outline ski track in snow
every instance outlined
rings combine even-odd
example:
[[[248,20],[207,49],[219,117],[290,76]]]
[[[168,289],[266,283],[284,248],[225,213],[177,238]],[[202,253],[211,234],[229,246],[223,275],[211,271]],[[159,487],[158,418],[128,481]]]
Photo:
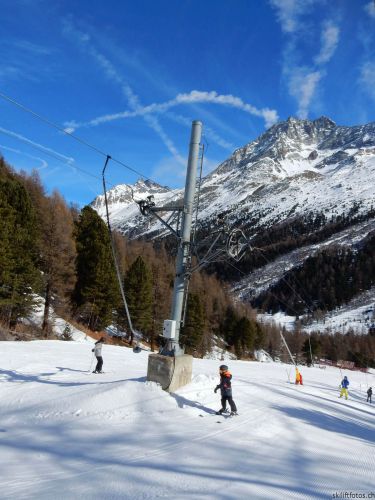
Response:
[[[365,403],[365,388],[375,384],[375,374],[347,372],[351,383],[349,401],[338,400],[339,369],[302,368],[305,386],[297,387],[287,381],[292,367],[283,364],[234,361],[228,363],[233,374],[234,398],[240,415],[217,423],[217,416],[209,414],[220,406],[220,395],[212,393],[216,384],[219,360],[194,360],[193,381],[172,395],[163,392],[156,384],[146,382],[147,353],[133,354],[131,349],[105,345],[103,351],[105,373],[99,378],[80,369],[90,357],[91,345],[77,342],[36,341],[32,342],[0,342],[3,354],[0,369],[0,458],[2,465],[0,480],[0,499],[40,499],[191,498],[196,499],[281,498],[328,498],[336,491],[372,491],[374,464],[374,407]],[[199,414],[207,414],[207,418],[199,418]]]

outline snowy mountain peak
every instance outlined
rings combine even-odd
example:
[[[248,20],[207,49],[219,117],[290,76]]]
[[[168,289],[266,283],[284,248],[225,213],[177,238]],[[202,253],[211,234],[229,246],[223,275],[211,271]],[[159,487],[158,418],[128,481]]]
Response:
[[[291,217],[297,217],[307,213],[325,213],[327,218],[347,213],[354,204],[360,204],[364,212],[373,204],[374,185],[370,182],[375,179],[375,123],[350,127],[337,125],[327,117],[323,116],[314,120],[301,120],[293,117],[274,125],[255,140],[234,151],[230,157],[202,180],[199,217],[202,222],[215,218],[218,213],[226,212],[230,221],[252,221],[252,232]],[[154,194],[156,203],[160,205],[171,199],[176,200],[182,197],[182,190],[171,191],[150,181],[139,180],[135,185],[118,185],[107,193],[114,224],[123,232],[138,235],[159,231],[160,227],[156,220],[140,216],[138,207],[134,200],[143,199],[150,194]],[[100,196],[91,204],[103,216],[104,196]]]
[[[138,179],[135,184],[120,184],[107,191],[108,206],[112,206],[120,204],[128,204],[134,202],[134,200],[140,200],[152,194],[157,194],[170,192],[170,188],[161,185],[148,179]],[[100,213],[105,206],[105,200],[104,195],[98,195],[90,205]]]

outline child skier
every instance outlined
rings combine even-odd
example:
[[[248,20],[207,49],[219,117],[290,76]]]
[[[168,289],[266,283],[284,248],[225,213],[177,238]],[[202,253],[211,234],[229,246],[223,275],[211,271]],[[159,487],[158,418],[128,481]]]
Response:
[[[348,391],[349,381],[347,377],[348,376],[344,376],[343,381],[342,379],[341,384],[340,399],[344,394],[346,401],[348,398]]]
[[[295,384],[298,385],[298,384],[303,385],[303,381],[302,376],[297,367],[295,369],[296,373]]]
[[[371,399],[372,397],[372,387],[370,387],[367,391],[367,402],[368,402],[372,403]]]
[[[232,393],[231,382],[232,376],[228,369],[228,366],[224,365],[219,366],[220,380],[220,384],[218,384],[214,390],[215,394],[220,388],[221,394],[221,404],[222,406],[220,410],[215,413],[220,416],[226,409],[226,403],[228,400],[231,410],[230,416],[237,415],[237,409],[235,404],[232,398]]]
[[[95,355],[97,360],[97,364],[93,373],[102,373],[103,359],[101,354],[102,352],[102,347],[105,340],[102,336],[95,344],[94,350],[93,348],[92,351]]]

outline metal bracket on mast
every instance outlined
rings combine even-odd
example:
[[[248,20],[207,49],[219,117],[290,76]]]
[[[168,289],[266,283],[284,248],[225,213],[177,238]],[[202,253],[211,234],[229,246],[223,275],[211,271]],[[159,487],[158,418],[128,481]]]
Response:
[[[180,214],[183,210],[183,206],[173,206],[157,207],[155,204],[153,195],[149,195],[146,200],[140,200],[136,202],[139,206],[142,215],[147,216],[151,214],[153,215],[178,238],[180,238],[179,231],[178,233]],[[176,231],[169,223],[175,212],[178,212],[177,225]],[[162,218],[157,212],[172,212],[170,216],[167,221]]]

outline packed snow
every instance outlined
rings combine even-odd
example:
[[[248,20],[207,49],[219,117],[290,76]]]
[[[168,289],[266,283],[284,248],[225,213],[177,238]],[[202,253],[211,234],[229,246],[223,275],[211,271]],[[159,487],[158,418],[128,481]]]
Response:
[[[232,499],[328,498],[343,491],[374,493],[375,433],[374,406],[366,402],[365,393],[369,385],[375,386],[375,374],[345,371],[336,368],[300,367],[305,385],[296,387],[293,382],[294,369],[289,364],[226,360],[233,375],[233,395],[240,415],[230,418],[213,414],[220,406],[219,395],[212,392],[218,381],[218,360],[193,360],[193,381],[173,394],[166,393],[155,383],[146,381],[148,353],[134,354],[130,348],[108,345],[103,346],[104,374],[93,374],[92,344],[83,340],[74,342],[57,341],[1,342],[0,389],[0,499],[151,499],[155,498]],[[343,374],[350,379],[349,400],[339,399],[338,387]]]

